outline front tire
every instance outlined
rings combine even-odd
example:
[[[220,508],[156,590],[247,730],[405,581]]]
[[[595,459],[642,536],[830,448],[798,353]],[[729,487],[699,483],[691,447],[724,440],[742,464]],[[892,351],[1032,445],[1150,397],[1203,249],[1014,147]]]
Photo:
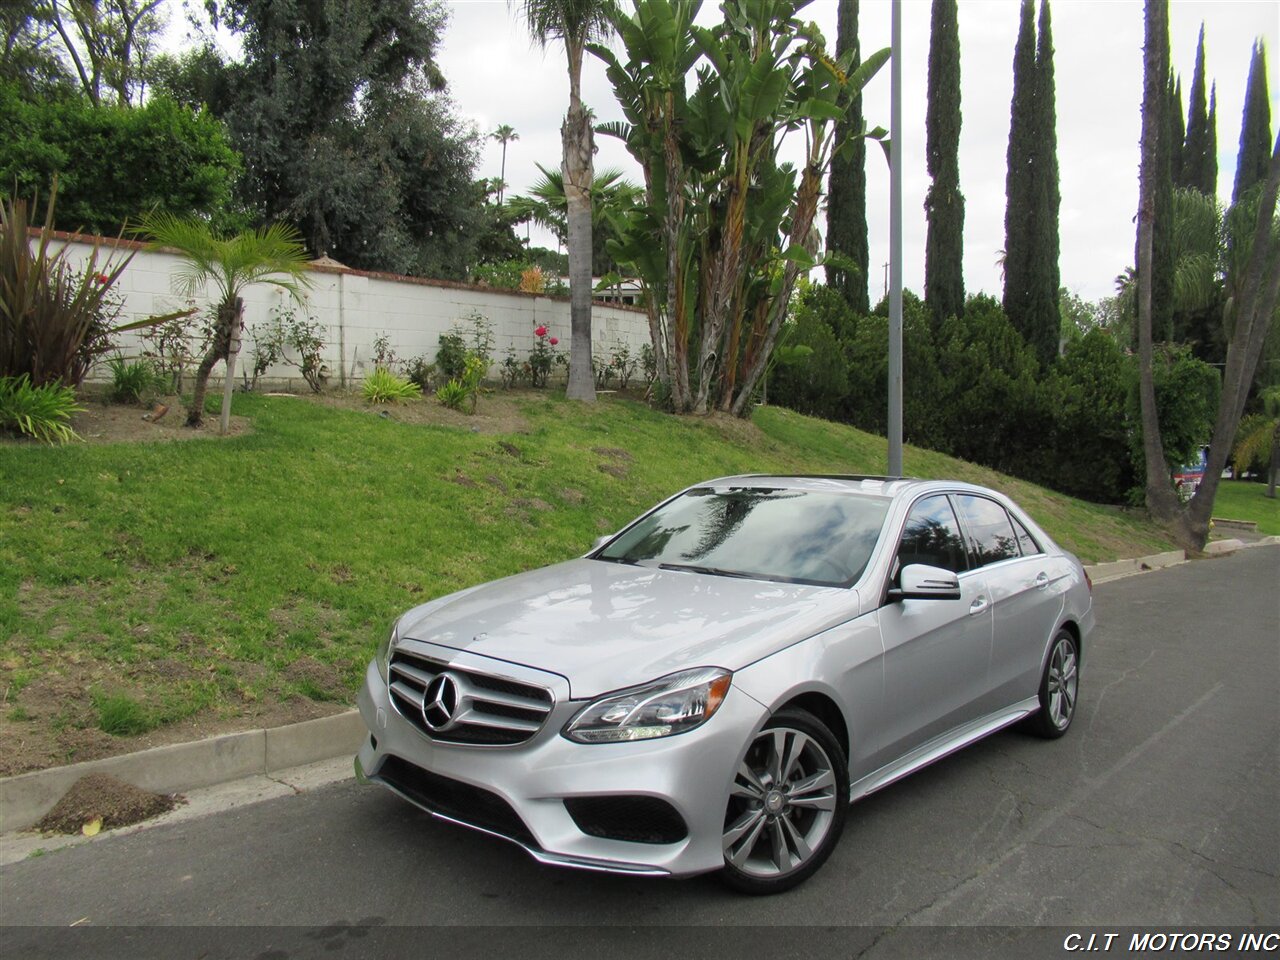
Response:
[[[799,709],[786,709],[772,717],[749,746],[732,783],[724,821],[724,867],[720,875],[726,884],[739,892],[761,895],[778,893],[794,887],[812,875],[830,855],[842,832],[849,800],[847,766],[841,746],[829,729],[813,715]]]
[[[1028,719],[1028,729],[1035,734],[1046,739],[1056,739],[1064,735],[1069,729],[1075,714],[1078,697],[1079,679],[1078,675],[1079,655],[1078,643],[1068,630],[1062,629],[1055,636],[1040,684],[1039,693],[1040,710]]]

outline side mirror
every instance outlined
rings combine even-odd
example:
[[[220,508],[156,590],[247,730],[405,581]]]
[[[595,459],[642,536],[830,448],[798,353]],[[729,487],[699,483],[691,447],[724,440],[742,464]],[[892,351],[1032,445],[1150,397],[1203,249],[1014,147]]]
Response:
[[[909,564],[901,570],[899,587],[889,589],[887,596],[890,601],[898,601],[910,599],[926,599],[949,600],[960,599],[961,594],[956,574],[942,568],[921,564]]]

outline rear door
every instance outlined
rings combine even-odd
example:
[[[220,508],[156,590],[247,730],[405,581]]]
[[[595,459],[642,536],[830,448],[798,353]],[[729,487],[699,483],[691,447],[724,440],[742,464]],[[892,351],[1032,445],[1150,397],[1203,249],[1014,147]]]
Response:
[[[886,604],[878,612],[884,646],[885,714],[878,762],[889,763],[937,735],[978,716],[979,702],[988,688],[987,674],[992,640],[992,615],[984,572],[971,569],[961,530],[947,494],[926,496],[912,505],[899,540],[893,578],[908,564],[922,563],[947,569],[957,573],[962,597],[957,600],[907,600]]]
[[[1051,588],[1052,572],[1046,555],[1029,531],[997,501],[980,495],[960,494],[952,497],[963,528],[970,559],[984,571],[993,614],[993,635],[988,693],[983,699],[985,714],[1036,695],[1043,653],[1062,608],[1060,592]]]

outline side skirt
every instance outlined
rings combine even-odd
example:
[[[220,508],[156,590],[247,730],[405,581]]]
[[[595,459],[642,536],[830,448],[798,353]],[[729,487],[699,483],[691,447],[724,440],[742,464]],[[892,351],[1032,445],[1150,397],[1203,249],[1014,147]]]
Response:
[[[971,722],[939,736],[850,785],[850,802],[866,796],[1001,729],[1039,710],[1039,697],[1032,697],[987,716]]]

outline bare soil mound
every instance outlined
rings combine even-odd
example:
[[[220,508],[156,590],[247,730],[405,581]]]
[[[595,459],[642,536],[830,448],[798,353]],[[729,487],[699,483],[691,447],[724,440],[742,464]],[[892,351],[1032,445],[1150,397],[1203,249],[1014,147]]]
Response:
[[[171,810],[182,799],[177,795],[162,795],[150,792],[124,782],[108,774],[94,773],[78,779],[50,812],[36,825],[36,829],[45,833],[77,834],[84,826],[100,818],[102,830],[130,825]]]

